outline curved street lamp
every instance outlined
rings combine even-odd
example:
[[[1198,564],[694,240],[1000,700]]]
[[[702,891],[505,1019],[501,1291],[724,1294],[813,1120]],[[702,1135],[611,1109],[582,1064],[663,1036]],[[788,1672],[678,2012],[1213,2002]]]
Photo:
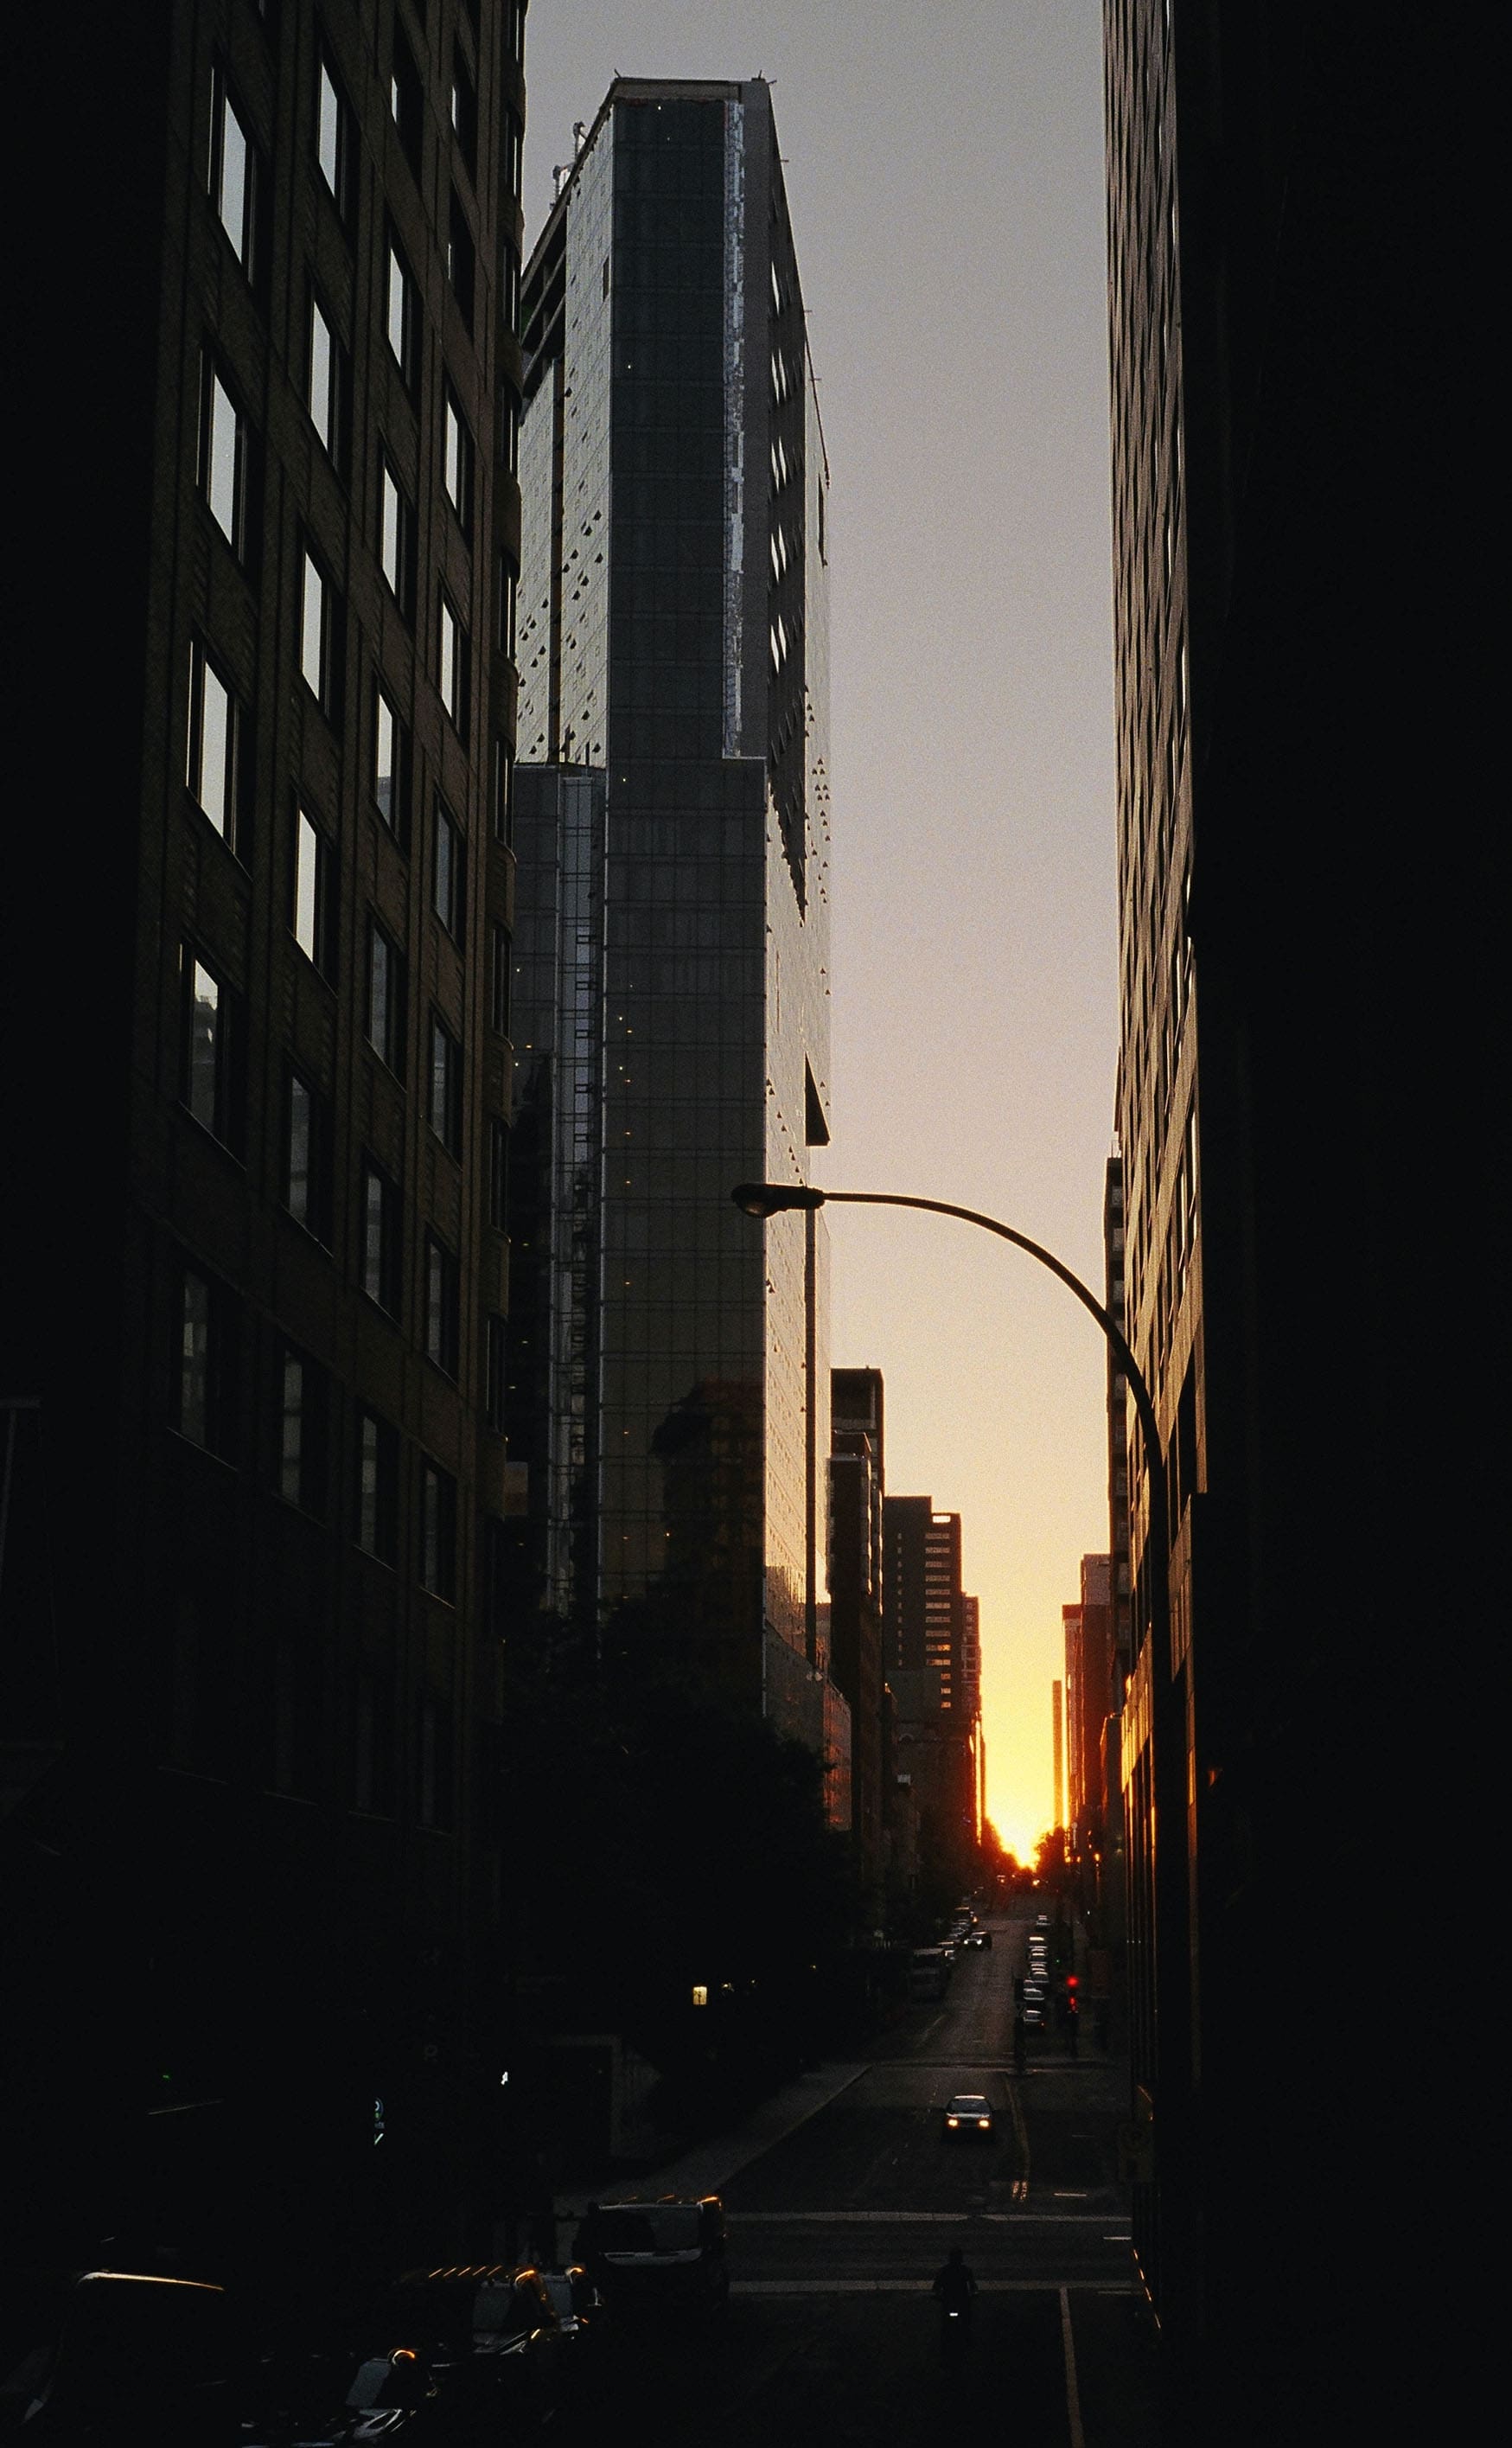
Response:
[[[1167,1543],[1169,1536],[1165,1461],[1153,1398],[1120,1327],[1079,1276],[1044,1248],[998,1219],[956,1204],[899,1194],[850,1193],[809,1186],[745,1182],[737,1185],[730,1194],[735,1204],[749,1216],[763,1220],[782,1212],[811,1212],[829,1203],[872,1204],[918,1210],[955,1218],[993,1234],[1024,1252],[1059,1278],[1093,1316],[1113,1351],[1123,1373],[1139,1417],[1150,1482],[1150,1506],[1152,1536],[1149,1545],[1158,1562],[1151,1594],[1152,1631],[1167,1632]]]

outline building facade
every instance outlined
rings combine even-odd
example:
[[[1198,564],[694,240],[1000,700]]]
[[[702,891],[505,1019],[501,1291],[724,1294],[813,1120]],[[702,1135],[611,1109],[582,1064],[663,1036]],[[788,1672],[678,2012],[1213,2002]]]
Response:
[[[1114,1710],[1114,1659],[1110,1559],[1103,1556],[1084,1556],[1081,1560],[1079,1600],[1063,1607],[1066,1796],[1066,1825],[1070,1856],[1091,1866],[1101,1853],[1106,1817],[1103,1776],[1106,1725]]]
[[[1273,2439],[1310,2373],[1301,2341],[1264,2334],[1270,2274],[1285,2265],[1293,2300],[1328,2311],[1338,2400],[1358,2407],[1414,2385],[1395,2341],[1426,2331],[1413,2276],[1353,2287],[1294,2205],[1326,2180],[1374,2220],[1394,2216],[1378,2146],[1385,2077],[1370,2074],[1348,1985],[1318,1981],[1304,2058],[1275,2049],[1273,1975],[1300,1919],[1325,1898],[1340,1906],[1357,1960],[1390,1955],[1392,1921],[1371,1861],[1392,1712],[1409,1687],[1429,1718],[1414,1741],[1440,1810],[1456,1745],[1420,1666],[1431,1625],[1451,1622],[1425,1551],[1443,1552],[1465,1465],[1443,1442],[1442,1355],[1467,1348],[1461,1330],[1411,1331],[1410,1254],[1443,1246],[1434,1098],[1471,1058],[1475,1036],[1458,1025],[1481,782],[1460,630],[1441,621],[1470,517],[1481,399],[1469,276],[1478,214],[1462,190],[1478,147],[1463,131],[1476,73],[1465,46],[1386,35],[1347,11],[1221,10],[1205,0],[1110,0],[1104,9],[1121,966],[1118,1132],[1125,1329],[1157,1409],[1160,1458],[1126,1418],[1131,1666],[1122,1723],[1137,2260],[1193,2401],[1192,2436]],[[1404,832],[1426,845],[1405,867],[1380,851]],[[1455,1193],[1454,1220],[1473,1233],[1478,1199]]]
[[[980,1678],[970,1673],[965,1646],[966,1602],[962,1587],[961,1516],[935,1512],[928,1497],[887,1496],[884,1502],[884,1653],[886,1676],[894,1703],[898,1773],[909,1775],[922,1820],[932,1820],[938,1844],[969,1854],[978,1833]]]
[[[107,637],[83,725],[54,666],[30,676],[69,727],[69,794],[103,813],[86,891],[67,830],[39,833],[11,867],[11,915],[72,901],[71,949],[107,1027],[68,996],[50,1078],[6,1065],[21,1144],[54,1147],[47,1200],[7,1203],[6,1385],[37,1404],[48,1597],[16,1635],[54,1655],[55,1759],[10,1824],[22,1904],[20,2047],[31,2121],[19,2193],[37,2266],[111,2229],[144,2246],[154,2218],[223,2265],[293,2225],[296,2256],[460,2234],[485,2217],[490,2132],[475,2069],[502,2046],[497,1634],[486,1572],[503,1454],[487,1390],[507,1294],[501,1181],[511,1053],[490,966],[509,922],[513,678],[506,610],[516,564],[524,4],[277,8],[216,0],[122,22],[89,8],[74,29],[94,197],[115,199],[109,248],[93,226],[55,232],[73,266],[67,321],[38,285],[36,334],[59,377],[48,441],[77,468],[68,516],[87,541],[90,613]],[[47,1103],[86,1054],[92,1132],[57,1139]],[[39,950],[19,926],[6,948],[10,989],[35,991]],[[97,2083],[79,2065],[97,2015],[109,1997],[109,2073]],[[98,373],[109,363],[109,451],[100,450]],[[61,577],[40,572],[35,613],[45,623]]]
[[[883,1728],[883,1627],[885,1459],[883,1378],[879,1369],[836,1367],[832,1374],[829,1557],[831,1674],[849,1705],[852,1730],[852,1831],[858,1868],[869,1892],[875,1891],[883,1867],[884,1765]]]
[[[685,1664],[819,1750],[840,1723],[824,1673],[825,1483],[830,1452],[826,1240],[822,1218],[780,1215],[758,1232],[729,1204],[739,1178],[802,1179],[829,1132],[827,471],[770,96],[766,85],[618,81],[587,132],[526,272],[517,848],[522,874],[513,962],[520,1111],[534,1155],[514,1178],[515,1238],[532,1283],[510,1356],[510,1413],[528,1484],[516,1543],[540,1604],[585,1643],[653,1637],[675,1642]]]

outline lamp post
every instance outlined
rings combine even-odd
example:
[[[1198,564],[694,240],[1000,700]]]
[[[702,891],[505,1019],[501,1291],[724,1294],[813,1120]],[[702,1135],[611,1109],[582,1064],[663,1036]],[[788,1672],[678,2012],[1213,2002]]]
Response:
[[[1182,1820],[1182,1781],[1187,1745],[1184,1702],[1175,1708],[1170,1610],[1170,1520],[1165,1456],[1153,1399],[1120,1328],[1080,1278],[1049,1251],[996,1218],[957,1204],[907,1195],[822,1190],[810,1185],[748,1182],[737,1185],[730,1195],[741,1212],[760,1220],[792,1210],[809,1214],[828,1203],[867,1204],[922,1211],[971,1224],[1014,1245],[1056,1276],[1095,1318],[1122,1372],[1139,1419],[1148,1483],[1148,1534],[1142,1558],[1149,1603],[1148,1639],[1156,1671],[1148,1680],[1154,1705],[1152,1731],[1156,1776],[1156,1823],[1179,1829]],[[1183,1965],[1187,1914],[1185,1845],[1177,1841],[1159,1846],[1157,1873],[1168,1902],[1161,1918],[1178,1941],[1152,1961],[1157,1985],[1173,2003],[1158,2018],[1180,2034],[1173,2069],[1179,2093],[1182,2071],[1190,2072],[1190,1995],[1182,2001],[1175,1994],[1191,1980]],[[1140,2083],[1154,2075],[1153,2060],[1147,2069],[1131,2062],[1139,2131],[1147,2130],[1153,2094]]]
[[[1093,1316],[1113,1350],[1132,1395],[1139,1423],[1150,1486],[1149,1505],[1152,1534],[1150,1547],[1157,1561],[1151,1596],[1151,1631],[1168,1638],[1168,1516],[1164,1454],[1152,1396],[1120,1327],[1081,1280],[1050,1252],[1002,1221],[957,1204],[900,1194],[851,1193],[809,1186],[746,1182],[737,1184],[730,1194],[735,1204],[747,1214],[761,1221],[782,1212],[810,1213],[829,1203],[868,1204],[916,1210],[947,1216],[985,1230],[1019,1248],[1058,1277]]]

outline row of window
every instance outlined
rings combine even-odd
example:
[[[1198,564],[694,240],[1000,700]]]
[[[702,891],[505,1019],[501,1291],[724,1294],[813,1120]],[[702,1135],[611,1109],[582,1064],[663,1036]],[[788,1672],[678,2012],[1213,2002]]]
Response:
[[[186,1441],[235,1463],[240,1425],[239,1382],[242,1339],[240,1305],[224,1285],[187,1266],[182,1275],[179,1340],[173,1382],[172,1424]],[[305,1353],[285,1346],[278,1367],[271,1482],[279,1497],[318,1520],[329,1519],[334,1500],[335,1392],[326,1371]],[[398,1429],[365,1406],[356,1411],[349,1492],[343,1507],[354,1544],[378,1561],[396,1570],[400,1561],[406,1454]],[[422,1587],[447,1603],[455,1603],[457,1585],[457,1486],[453,1476],[424,1454],[419,1460],[416,1573]],[[502,1321],[490,1322],[489,1376],[495,1342],[502,1346]]]

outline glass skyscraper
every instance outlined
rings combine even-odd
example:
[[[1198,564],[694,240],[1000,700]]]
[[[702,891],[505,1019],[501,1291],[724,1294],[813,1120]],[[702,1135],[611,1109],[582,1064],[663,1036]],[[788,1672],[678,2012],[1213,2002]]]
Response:
[[[825,498],[828,477],[769,90],[765,84],[618,81],[587,133],[527,268],[523,301],[526,402],[523,419],[513,1035],[519,1051],[511,1168],[510,1455],[525,1487],[515,1562],[548,1613],[596,1642],[659,1636],[689,1666],[819,1747],[825,1736],[824,1479],[830,1443],[826,1249],[822,1218],[785,1215],[756,1227],[729,1202],[738,1178],[801,1180],[829,1130],[828,778]]]

